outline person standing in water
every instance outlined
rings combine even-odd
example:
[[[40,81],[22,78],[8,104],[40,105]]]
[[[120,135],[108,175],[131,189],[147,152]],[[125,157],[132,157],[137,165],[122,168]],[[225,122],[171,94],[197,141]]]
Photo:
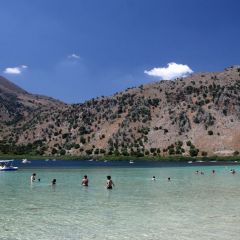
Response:
[[[155,175],[154,177],[153,175],[152,180],[155,181],[156,179]]]
[[[36,178],[36,173],[33,173],[31,177],[31,183],[34,182],[35,182]]]
[[[87,175],[84,175],[84,176],[82,180],[82,184],[81,182],[82,186],[88,186],[88,182],[89,182]]]
[[[51,182],[51,187],[54,192],[56,189],[56,179],[53,179]]]
[[[52,186],[56,185],[56,179],[53,179],[52,182]]]
[[[111,176],[107,176],[107,180],[106,187],[108,189],[112,189],[113,187],[114,186],[115,186],[111,178]]]

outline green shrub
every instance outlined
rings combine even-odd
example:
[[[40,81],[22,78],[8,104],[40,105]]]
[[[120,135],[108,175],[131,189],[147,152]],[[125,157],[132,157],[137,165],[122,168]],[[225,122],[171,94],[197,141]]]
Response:
[[[53,155],[57,153],[57,149],[55,148],[53,148],[51,152]]]
[[[82,136],[80,137],[80,141],[83,145],[84,144],[86,143],[86,139]]]
[[[207,152],[203,151],[202,150],[201,154],[204,158],[205,157],[209,154]]]
[[[234,151],[233,155],[236,156],[240,155],[239,154],[239,151]]]
[[[79,149],[80,147],[80,145],[79,144],[75,144],[74,147],[75,149]]]
[[[66,154],[66,150],[65,149],[61,149],[60,151],[60,155],[65,155]]]
[[[208,135],[213,135],[213,131],[211,130],[209,130],[208,133]]]
[[[192,147],[191,149],[190,147],[189,153],[191,157],[199,156],[198,155],[199,151],[200,150],[194,147]]]

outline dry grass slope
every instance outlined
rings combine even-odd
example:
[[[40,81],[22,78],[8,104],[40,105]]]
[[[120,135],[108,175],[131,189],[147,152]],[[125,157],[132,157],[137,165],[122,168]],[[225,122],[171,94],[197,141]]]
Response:
[[[186,78],[177,79],[173,81],[161,81],[125,90],[110,97],[101,97],[90,100],[82,104],[69,105],[47,97],[30,94],[3,78],[0,78],[0,132],[0,152],[5,153],[13,153],[49,155],[91,155],[96,156],[103,155],[146,156],[189,155],[193,156],[220,155],[236,155],[240,149],[240,66],[234,66],[226,69],[222,72],[208,73],[198,73]]]

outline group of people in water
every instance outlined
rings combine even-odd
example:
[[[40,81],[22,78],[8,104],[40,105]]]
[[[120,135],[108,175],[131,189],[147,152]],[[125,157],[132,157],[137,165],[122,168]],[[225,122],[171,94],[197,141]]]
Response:
[[[202,171],[197,170],[196,169],[195,174],[199,174],[204,175],[204,172]],[[235,169],[232,169],[231,168],[230,173],[235,174],[236,172],[236,170]],[[217,173],[216,172],[213,168],[212,173],[213,174]]]
[[[154,177],[153,175],[152,180],[155,181],[156,179],[155,175]],[[166,179],[169,181],[171,181],[171,178],[169,177]]]
[[[36,173],[33,173],[31,176],[31,180],[30,178],[31,182],[32,183],[37,181],[40,182],[41,180],[39,177],[37,180]],[[54,179],[51,181],[51,185],[56,185],[56,179]]]
[[[111,178],[111,176],[107,176],[106,185],[105,187],[108,189],[112,189],[115,185]],[[84,175],[83,180],[82,178],[81,185],[83,186],[88,187],[89,183],[89,180],[87,175]],[[42,179],[36,177],[36,173],[33,173],[31,176],[31,183],[38,181],[39,183],[41,180]],[[57,181],[54,177],[51,182],[51,185],[54,186],[55,186]],[[195,174],[199,174],[204,175],[204,172],[202,171],[197,170],[196,169]],[[231,168],[230,173],[235,174],[236,172],[236,170]],[[154,180],[155,182],[156,178],[154,175],[152,178],[153,182]],[[214,174],[217,172],[214,170],[212,170],[212,174]],[[170,183],[171,179],[170,177],[169,177],[167,179]]]
[[[111,176],[107,176],[106,187],[108,189],[112,189],[115,185],[111,178]],[[84,175],[83,180],[82,178],[81,185],[87,187],[88,187],[89,181],[87,175]],[[39,177],[37,180],[36,173],[33,173],[31,176],[31,183],[36,182],[36,181],[40,182],[41,180]],[[53,186],[56,185],[56,181],[57,183],[56,179],[54,179],[51,181],[51,185]]]
[[[108,189],[112,189],[114,185],[114,183],[111,178],[111,176],[107,176],[106,187]],[[88,186],[89,181],[87,175],[84,175],[84,176],[81,183],[82,186]]]

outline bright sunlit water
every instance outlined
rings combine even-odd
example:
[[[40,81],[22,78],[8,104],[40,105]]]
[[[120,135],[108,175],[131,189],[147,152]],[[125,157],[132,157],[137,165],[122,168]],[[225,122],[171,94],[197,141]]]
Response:
[[[132,167],[118,168],[88,168],[66,169],[62,168],[54,169],[21,169],[16,172],[0,172],[0,240],[30,240],[35,239],[39,240],[84,239],[110,240],[119,239],[148,239],[157,240],[161,239],[168,240],[182,239],[207,240],[225,239],[238,240],[240,235],[240,166],[233,166],[200,166],[196,167],[182,167],[136,168]],[[104,189],[106,175],[111,175],[116,187],[112,190]],[[81,178],[84,174],[88,174],[91,185],[87,188],[80,185]],[[42,179],[40,183],[30,184],[30,176],[34,172]],[[57,179],[57,188],[51,188],[50,183],[53,178]],[[198,175],[193,172],[198,169],[204,171],[205,175]],[[230,168],[235,168],[237,172],[234,176],[230,172]],[[154,183],[151,179],[154,174],[157,179]],[[216,174],[210,173],[214,167]],[[171,176],[171,182],[166,181]]]

